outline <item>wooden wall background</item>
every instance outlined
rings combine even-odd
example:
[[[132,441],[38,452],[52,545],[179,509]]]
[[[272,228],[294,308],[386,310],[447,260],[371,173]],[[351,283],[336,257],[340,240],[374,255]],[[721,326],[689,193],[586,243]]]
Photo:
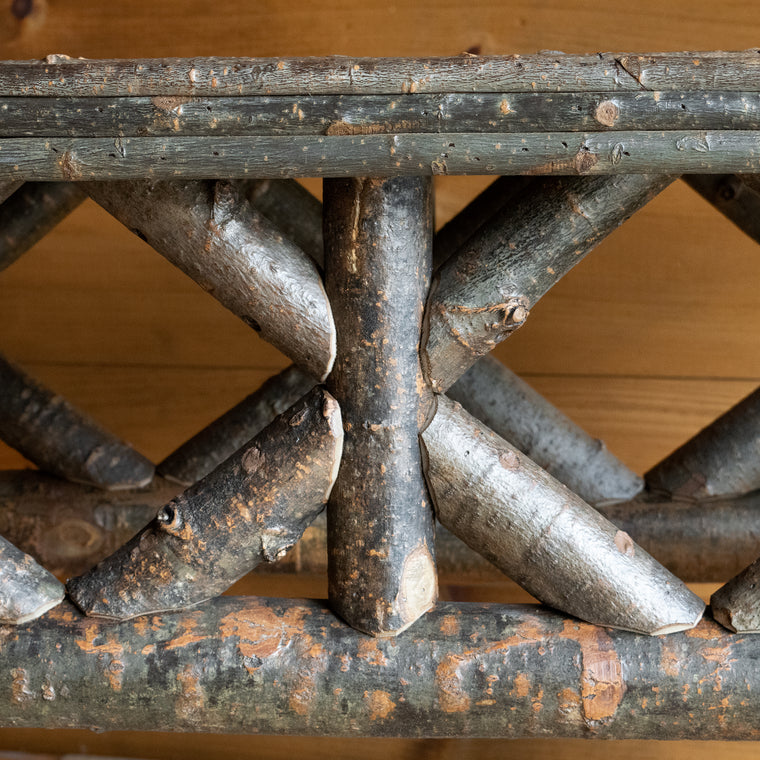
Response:
[[[500,348],[500,357],[638,471],[643,471],[760,382],[760,312],[757,308],[760,259],[756,247],[685,185],[678,182],[611,237],[543,300],[525,327]],[[165,0],[1,0],[0,5],[0,58],[32,58],[57,53],[88,57],[149,57],[211,55],[448,55],[472,49],[484,53],[533,52],[543,49],[570,52],[747,49],[760,39],[760,17],[754,4],[739,0],[640,0],[636,4],[546,0],[327,1]],[[157,460],[284,365],[286,360],[169,264],[89,202],[0,277],[0,350]],[[350,757],[491,758],[511,751],[515,756],[661,758],[756,757],[760,751],[750,744],[532,741],[384,741],[235,737],[13,730],[0,730],[0,751],[103,754],[151,758],[196,757]],[[443,223],[488,182],[482,178],[437,178],[438,223]],[[267,594],[322,595],[325,587],[320,578],[266,584]],[[444,590],[456,598],[514,599],[515,589],[506,583],[500,587]],[[17,454],[1,448],[0,468],[26,466]],[[317,193],[320,183],[306,182]]]

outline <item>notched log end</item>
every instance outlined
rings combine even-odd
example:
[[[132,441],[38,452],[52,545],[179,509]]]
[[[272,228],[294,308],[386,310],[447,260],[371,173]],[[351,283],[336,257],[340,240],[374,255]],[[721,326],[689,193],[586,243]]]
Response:
[[[429,549],[426,545],[421,545],[412,551],[406,558],[402,572],[396,604],[401,618],[404,622],[403,626],[389,635],[396,635],[406,629],[434,606],[438,595],[437,576],[435,562]]]

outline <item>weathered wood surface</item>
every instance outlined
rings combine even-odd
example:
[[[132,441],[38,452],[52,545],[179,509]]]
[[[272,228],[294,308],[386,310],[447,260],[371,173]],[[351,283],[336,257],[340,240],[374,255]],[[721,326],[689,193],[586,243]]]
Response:
[[[413,175],[466,174],[500,175],[521,174],[551,175],[620,174],[743,173],[760,171],[758,132],[747,130],[658,131],[518,133],[379,134],[354,136],[195,137],[53,138],[6,138],[0,141],[0,181],[25,181],[136,180],[149,176],[152,180],[207,179],[222,175],[229,178],[348,177],[369,174],[376,177]]]
[[[159,475],[185,486],[190,486],[208,474],[291,406],[314,387],[315,381],[296,367],[292,365],[267,381],[258,389],[211,423],[173,452],[155,467]]]
[[[59,98],[36,98],[0,97],[0,137],[116,137],[244,135],[354,135],[388,133],[548,132],[716,129],[760,129],[760,92],[688,91],[679,92],[523,93],[364,95],[319,95],[192,98],[175,97]]]
[[[0,472],[0,533],[59,577],[71,577],[82,574],[123,545],[155,517],[158,510],[181,491],[180,485],[157,478],[145,489],[107,492],[66,481],[42,473],[28,470]],[[740,498],[705,502],[674,502],[643,495],[630,501],[599,507],[600,513],[635,540],[640,546],[685,582],[723,582],[753,562],[760,552],[760,491]],[[440,525],[436,528],[436,551],[438,575],[442,581],[469,584],[498,581],[504,577],[500,571]],[[256,572],[324,574],[327,569],[325,513],[316,518],[293,549],[276,563],[260,565]]]
[[[27,183],[13,194],[9,199],[0,205],[0,271],[9,266],[50,231],[85,199],[86,193],[75,183]]]
[[[240,184],[227,182],[156,182],[144,180],[130,183],[88,183],[85,188],[92,198],[220,301],[225,306],[316,378],[325,379],[332,364],[335,350],[335,335],[331,312],[319,272],[312,261],[263,216],[251,207]]]
[[[147,485],[154,476],[154,465],[127,444],[105,430],[100,425],[59,396],[30,377],[19,367],[0,355],[0,438],[42,469],[73,481],[90,484],[107,489],[133,488]]]
[[[449,530],[488,559],[540,601],[592,623],[654,635],[692,628],[701,618],[705,604],[623,532],[527,458],[445,397],[439,397],[436,415],[422,434],[426,455],[426,476],[438,519]]]
[[[529,186],[516,203],[508,205],[477,230],[436,272],[426,313],[427,338],[423,356],[434,390],[444,392],[480,358],[522,325],[533,307],[545,293],[604,238],[673,181],[672,177],[661,175],[626,175],[612,178],[571,178],[537,181]]]
[[[448,396],[459,403],[472,415],[514,446],[585,501],[595,506],[609,502],[631,499],[643,489],[643,480],[632,472],[611,454],[602,441],[593,438],[527,384],[493,357],[484,357],[448,389]]]
[[[737,633],[760,633],[760,591],[758,587],[760,583],[760,560],[756,560],[714,593],[711,597],[710,602],[713,617],[726,628]]]
[[[680,53],[571,55],[554,52],[533,55],[489,56],[467,55],[436,58],[369,58],[336,56],[319,58],[182,58],[132,60],[83,60],[55,54],[44,61],[7,61],[0,64],[0,96],[188,96],[322,94],[399,94],[421,92],[553,92],[558,91],[575,92],[701,89],[756,90],[760,58],[757,48],[741,52],[688,52]]]
[[[760,176],[758,173],[754,173],[741,177],[741,179],[750,189],[756,193],[760,193]]]
[[[760,187],[756,191],[746,182],[752,179],[754,175],[735,175],[731,174],[699,175],[683,175],[684,181],[701,195],[745,233],[760,243]]]
[[[39,617],[61,602],[64,596],[64,586],[50,572],[40,565],[29,555],[20,550],[0,535],[0,624],[23,624]]]
[[[9,197],[21,186],[21,182],[6,180],[4,181],[0,181],[0,204],[4,201]]]
[[[648,472],[644,477],[650,489],[671,494],[677,497],[695,500],[744,494],[760,488],[760,389],[757,389],[680,447]]]
[[[318,601],[223,597],[190,611],[119,623],[84,618],[66,603],[33,624],[3,631],[0,666],[7,676],[0,687],[0,726],[79,728],[355,736],[556,737],[673,739],[750,739],[758,737],[760,670],[755,640],[727,633],[712,621],[704,620],[695,630],[663,637],[643,637],[624,632],[602,629],[533,606],[441,603],[412,630],[395,639],[373,640],[341,623]]]
[[[432,264],[433,218],[431,182],[422,178],[328,180],[324,187],[325,219],[325,284],[335,318],[338,353],[327,386],[341,405],[346,436],[344,454],[328,510],[328,574],[330,603],[336,613],[357,629],[376,636],[394,636],[407,628],[436,602],[437,586],[434,553],[434,515],[424,481],[418,435],[431,412],[432,394],[423,377],[419,353],[423,311],[430,283]]]
[[[129,542],[86,574],[69,581],[66,587],[73,602],[87,614],[123,619],[168,610],[180,610],[217,596],[261,562],[274,562],[296,543],[309,523],[323,510],[336,477],[341,456],[343,437],[340,408],[333,397],[317,387],[204,479],[162,508],[154,520]]]

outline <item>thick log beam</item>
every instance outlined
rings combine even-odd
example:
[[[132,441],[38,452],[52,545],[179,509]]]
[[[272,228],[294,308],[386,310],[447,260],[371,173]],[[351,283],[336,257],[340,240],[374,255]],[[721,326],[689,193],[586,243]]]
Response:
[[[309,523],[323,510],[335,481],[342,452],[343,434],[339,405],[326,391],[317,387],[199,483],[164,506],[153,521],[128,543],[83,576],[70,580],[67,586],[72,601],[87,614],[122,619],[158,612],[183,609],[217,596],[260,563],[278,560],[296,543]]]
[[[157,473],[184,486],[190,486],[204,477],[247,442],[257,435],[277,417],[313,388],[315,381],[296,367],[292,365],[266,381],[262,386],[203,429],[173,452],[157,465]]]
[[[570,178],[536,181],[521,196],[519,201],[503,209],[477,230],[436,272],[426,313],[427,337],[423,356],[434,390],[444,392],[479,359],[523,324],[532,308],[545,293],[604,238],[673,181],[671,176],[627,175],[613,178]]]
[[[760,592],[757,588],[760,584],[760,560],[756,560],[714,593],[711,597],[710,602],[713,617],[725,627],[737,633],[760,633]]]
[[[603,442],[590,436],[538,393],[493,357],[483,357],[448,390],[448,396],[462,405],[468,412],[518,449],[588,503],[594,506],[631,499],[643,489],[643,480],[632,472],[611,454]]]
[[[757,389],[680,447],[648,472],[644,477],[650,489],[671,494],[676,497],[696,500],[745,494],[760,488],[760,389]]]
[[[109,489],[133,488],[147,485],[154,476],[154,466],[134,449],[105,430],[83,413],[27,375],[18,367],[0,355],[0,438],[42,469],[70,480]]]
[[[704,604],[678,580],[620,530],[519,452],[446,397],[439,397],[436,415],[422,434],[426,455],[426,476],[438,519],[446,528],[488,559],[540,601],[593,623],[653,635],[693,628],[702,616]]]
[[[335,353],[335,333],[330,309],[319,273],[313,262],[262,215],[252,208],[245,197],[245,188],[238,183],[222,182],[156,182],[143,180],[129,183],[89,183],[84,187],[92,198],[220,301],[224,305],[316,378],[324,379],[329,372]]]
[[[410,631],[395,639],[371,640],[340,622],[318,601],[222,597],[193,610],[120,623],[84,618],[66,602],[31,625],[1,629],[0,668],[0,726],[182,731],[352,736],[463,737],[546,737],[673,739],[757,739],[760,703],[760,666],[755,639],[730,634],[708,619],[694,630],[658,638],[598,628],[538,607],[441,603]]]
[[[747,175],[744,179],[742,175],[728,174],[701,175],[683,175],[685,182],[702,196],[746,234],[756,241],[760,243],[760,187],[754,190],[747,182],[755,175]]]
[[[56,226],[86,198],[86,193],[75,183],[27,183],[0,206],[0,271],[8,267]]]
[[[0,535],[0,624],[18,625],[31,621],[39,617],[61,602],[64,596],[64,587],[51,573],[41,566],[29,555],[20,550]]]
[[[418,434],[431,411],[432,394],[423,377],[419,354],[423,310],[429,287],[432,264],[433,217],[431,183],[423,178],[398,178],[387,180],[361,179],[325,181],[325,285],[335,317],[338,353],[327,385],[341,405],[346,436],[344,455],[328,509],[327,526],[329,598],[332,608],[353,627],[375,636],[394,636],[409,627],[436,602],[437,586],[434,553],[434,515],[424,482]]]
[[[134,491],[105,492],[33,471],[0,471],[0,533],[62,579],[80,575],[123,545],[154,518],[159,509],[179,493],[182,487],[157,477],[148,488]],[[722,582],[740,572],[760,554],[760,491],[736,499],[704,502],[658,501],[648,496],[599,508],[600,513],[632,538],[674,574],[686,582]],[[504,574],[440,525],[436,529],[436,550],[439,579],[448,583],[472,584],[499,581]],[[308,527],[295,547],[278,562],[259,566],[258,572],[323,574],[327,572],[326,527],[323,513]]]

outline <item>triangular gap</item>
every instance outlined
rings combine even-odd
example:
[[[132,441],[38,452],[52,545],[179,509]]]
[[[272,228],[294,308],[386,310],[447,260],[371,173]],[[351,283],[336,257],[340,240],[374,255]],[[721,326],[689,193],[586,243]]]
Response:
[[[755,244],[684,183],[676,182],[615,232],[545,296],[534,309],[526,325],[497,349],[497,356],[594,436],[604,439],[611,450],[637,472],[644,472],[760,383],[760,322],[755,285],[760,279],[760,258]]]

